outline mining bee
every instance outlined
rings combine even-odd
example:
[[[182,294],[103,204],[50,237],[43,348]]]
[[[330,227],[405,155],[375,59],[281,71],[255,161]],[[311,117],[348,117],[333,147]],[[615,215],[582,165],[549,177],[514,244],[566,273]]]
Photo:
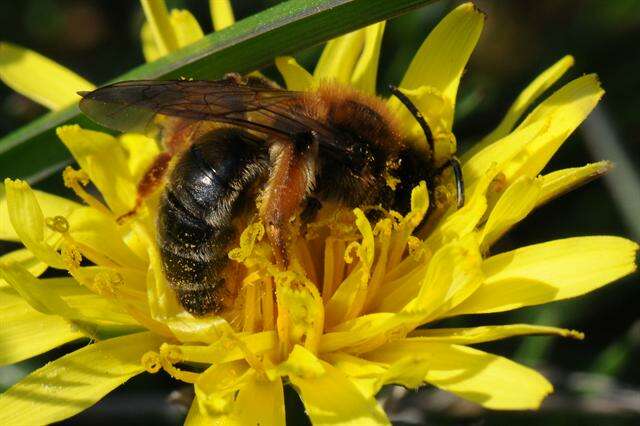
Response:
[[[433,137],[427,122],[405,95],[393,86],[390,90],[409,110],[423,129],[428,144],[424,147],[405,137],[392,113],[381,99],[335,83],[325,83],[310,91],[288,91],[263,78],[231,74],[220,80],[129,81],[112,84],[90,92],[81,92],[80,109],[99,124],[118,131],[143,131],[151,122],[160,123],[165,152],[158,157],[139,184],[137,205],[157,188],[163,187],[157,223],[157,240],[165,275],[185,310],[199,316],[220,312],[224,308],[221,294],[230,245],[238,239],[237,218],[257,215],[263,224],[277,264],[286,269],[289,261],[287,248],[291,219],[296,216],[311,220],[322,205],[328,202],[345,207],[375,205],[405,213],[409,210],[411,190],[422,181],[426,181],[430,198],[443,169],[451,167],[455,177],[458,207],[464,203],[462,172],[455,156],[437,168],[434,159]],[[389,177],[399,183],[391,189]]]

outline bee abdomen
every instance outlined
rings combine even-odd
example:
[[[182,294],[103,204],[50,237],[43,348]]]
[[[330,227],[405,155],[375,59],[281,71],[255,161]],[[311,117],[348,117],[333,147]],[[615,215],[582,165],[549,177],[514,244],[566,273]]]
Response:
[[[225,283],[223,272],[228,262],[227,251],[236,234],[232,219],[239,213],[243,192],[266,170],[266,158],[260,147],[251,140],[246,140],[244,132],[228,129],[214,132],[187,150],[177,162],[161,201],[158,223],[158,240],[165,276],[176,294],[180,303],[188,312],[199,316],[218,312],[223,309],[222,299]]]
[[[196,315],[203,315],[210,312],[218,312],[221,308],[216,293],[225,281],[217,275],[227,263],[225,247],[234,236],[234,229],[230,226],[212,227],[201,219],[192,215],[169,188],[163,196],[159,218],[159,244],[165,277],[175,291],[181,305],[188,311]]]

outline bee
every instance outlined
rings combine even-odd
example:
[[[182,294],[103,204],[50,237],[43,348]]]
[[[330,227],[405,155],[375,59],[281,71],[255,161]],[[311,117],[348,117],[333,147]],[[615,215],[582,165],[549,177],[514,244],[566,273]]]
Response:
[[[197,316],[219,313],[224,308],[223,293],[229,246],[237,238],[239,218],[257,214],[264,226],[276,263],[285,269],[289,261],[287,250],[290,223],[296,215],[310,221],[324,203],[330,202],[345,207],[375,205],[405,213],[410,209],[411,190],[422,181],[426,181],[430,198],[443,170],[451,166],[455,176],[458,208],[464,203],[463,181],[459,162],[454,156],[439,167],[435,165],[432,133],[425,119],[401,91],[390,85],[391,91],[410,111],[422,128],[428,143],[421,145],[405,137],[395,117],[381,99],[335,83],[325,83],[310,91],[287,91],[267,79],[230,74],[220,80],[126,81],[81,93],[80,109],[98,124],[118,131],[141,131],[160,119],[165,152],[159,156],[139,184],[137,205],[158,188],[163,187],[157,222],[157,241],[166,278],[184,309]],[[398,182],[392,190],[389,177]]]

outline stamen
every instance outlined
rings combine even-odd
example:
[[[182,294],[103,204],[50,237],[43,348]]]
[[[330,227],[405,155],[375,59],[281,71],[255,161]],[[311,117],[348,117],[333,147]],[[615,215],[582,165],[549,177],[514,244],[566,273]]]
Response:
[[[345,262],[348,264],[352,264],[354,260],[354,255],[357,255],[358,251],[360,248],[360,243],[356,241],[351,241],[345,250],[343,257]]]
[[[94,290],[100,294],[107,297],[117,297],[118,287],[121,287],[124,282],[122,275],[117,272],[111,273],[106,272],[102,272],[95,275],[93,282]]]
[[[505,174],[501,172],[497,174],[493,180],[490,185],[490,191],[496,193],[500,193],[505,190],[508,185],[508,183]]]
[[[65,186],[73,190],[79,198],[83,200],[88,205],[109,216],[113,216],[113,213],[101,202],[87,192],[84,188],[90,181],[88,176],[83,170],[75,170],[68,165],[63,172],[63,178]]]
[[[263,283],[262,288],[263,290],[261,299],[262,303],[262,326],[264,331],[272,330],[275,328],[274,319],[274,306],[273,287],[273,283],[272,278],[268,277],[263,279]]]
[[[441,209],[448,205],[448,201],[451,197],[450,192],[446,186],[440,185],[435,188],[434,193],[435,204],[437,209]]]
[[[296,241],[294,249],[296,256],[300,262],[305,272],[305,274],[310,280],[314,282],[318,282],[315,264],[314,264],[312,256],[309,249],[308,244],[306,239],[298,238]]]
[[[166,344],[163,344],[160,349],[160,353],[159,360],[164,370],[174,378],[183,381],[183,382],[195,384],[201,374],[178,369],[173,364],[181,361],[179,352],[173,348]]]
[[[394,229],[398,229],[397,228],[403,220],[404,216],[398,212],[391,209],[388,213],[389,217],[393,220],[393,225]]]
[[[45,223],[47,227],[49,227],[52,231],[57,232],[62,234],[66,234],[69,229],[69,224],[67,220],[62,216],[56,216],[52,217],[45,218]]]
[[[112,260],[90,247],[78,242],[71,238],[69,234],[66,234],[65,239],[69,241],[82,255],[97,265],[112,268],[120,268],[120,265],[116,263]]]
[[[290,327],[289,312],[285,306],[278,302],[278,317],[277,315],[276,325],[280,350],[280,359],[286,359],[288,354],[290,351],[290,344],[289,331]]]
[[[92,248],[76,241],[72,238],[69,232],[70,225],[65,217],[61,216],[54,216],[45,219],[45,225],[53,231],[61,234],[65,243],[62,247],[62,251],[63,259],[68,266],[69,270],[79,267],[82,260],[82,256],[86,257],[94,263],[98,265],[115,268],[120,266],[107,257],[98,252]]]
[[[387,264],[391,238],[392,228],[392,224],[390,219],[386,218],[377,223],[373,231],[376,240],[377,250],[379,254],[376,260],[373,273],[370,279],[365,304],[363,310],[368,311],[371,309],[377,296],[382,282],[387,270],[386,266]]]
[[[398,184],[401,183],[401,180],[387,173],[385,176],[386,185],[392,189],[393,190],[395,190]]]
[[[422,260],[426,254],[426,250],[421,240],[414,236],[410,236],[407,241],[407,246],[409,251],[409,255],[413,258],[414,261],[418,262]]]
[[[345,243],[343,240],[332,237],[328,237],[325,241],[324,262],[324,271],[322,293],[322,298],[325,304],[329,301],[338,285],[342,282],[344,274],[344,259]]]
[[[74,244],[68,243],[62,245],[61,253],[65,267],[70,271],[71,271],[80,267],[82,260],[82,256],[80,252]]]
[[[243,331],[250,333],[255,332],[256,323],[257,323],[258,308],[257,291],[254,279],[248,282],[243,282],[243,287],[245,291],[244,316],[243,327]]]
[[[161,367],[162,367],[160,359],[160,355],[156,352],[152,351],[148,351],[143,355],[141,359],[141,363],[145,370],[149,373],[154,374],[160,371]]]
[[[255,353],[250,350],[244,341],[232,333],[227,336],[231,339],[243,353],[247,362],[260,376],[265,377],[265,369],[264,365],[259,357]]]

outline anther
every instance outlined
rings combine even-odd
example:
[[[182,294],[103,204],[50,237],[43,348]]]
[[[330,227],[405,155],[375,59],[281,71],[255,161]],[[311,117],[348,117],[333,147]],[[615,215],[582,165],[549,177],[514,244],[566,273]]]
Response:
[[[161,367],[161,362],[159,354],[153,351],[149,351],[144,354],[141,359],[141,363],[144,369],[148,372],[154,374],[160,371]]]
[[[160,348],[160,354],[161,358],[163,358],[172,365],[177,364],[183,360],[182,354],[179,349],[174,346],[163,343]]]
[[[344,255],[344,259],[345,263],[350,264],[352,263],[354,259],[354,255],[357,254],[361,246],[359,242],[354,241],[349,244],[345,250]]]
[[[56,216],[52,217],[45,218],[45,223],[47,227],[53,231],[58,233],[65,234],[69,231],[69,224],[67,220],[62,216]]]
[[[84,186],[88,185],[90,181],[87,173],[81,170],[75,170],[69,166],[63,170],[63,178],[65,186],[73,190],[79,198],[83,200],[88,205],[109,216],[113,215],[111,211],[101,202],[87,192],[84,188]]]
[[[80,267],[82,260],[82,256],[79,250],[72,244],[67,243],[62,246],[61,253],[64,263],[68,270],[72,270]]]

